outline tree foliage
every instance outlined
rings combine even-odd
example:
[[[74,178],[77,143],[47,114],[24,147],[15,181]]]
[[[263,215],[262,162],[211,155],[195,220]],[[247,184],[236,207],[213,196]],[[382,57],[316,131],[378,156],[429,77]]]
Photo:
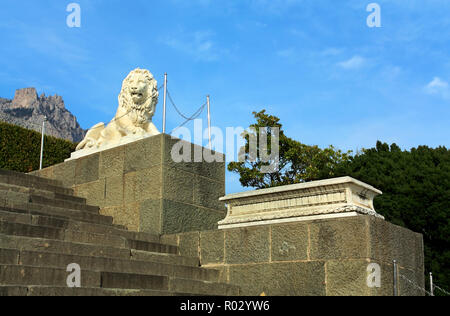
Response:
[[[258,155],[253,162],[251,158],[249,139],[250,137],[246,132],[242,135],[246,141],[244,149],[243,147],[245,161],[239,162],[231,162],[228,166],[228,170],[240,174],[240,181],[242,185],[247,187],[264,188],[292,184],[314,180],[328,176],[333,176],[335,172],[336,167],[341,163],[348,160],[350,156],[350,152],[344,153],[331,146],[323,150],[317,146],[311,146],[303,144],[285,135],[278,118],[267,114],[264,110],[260,112],[252,112],[257,122],[251,125],[248,132],[254,135],[258,139],[257,143]],[[279,128],[279,156],[278,167],[279,171],[275,173],[262,173],[261,168],[273,162],[263,162],[260,155],[261,143],[259,137],[259,133],[263,128],[267,128],[267,145],[269,153],[271,153],[271,132],[274,127]]]
[[[382,190],[383,194],[374,200],[375,209],[390,222],[424,235],[425,265],[427,272],[433,272],[436,283],[448,289],[450,288],[450,178],[450,150],[444,147],[432,148],[425,146],[414,148],[409,151],[403,151],[395,144],[389,145],[378,141],[375,148],[367,149],[339,167],[335,174],[341,176],[348,175],[370,184]]]
[[[4,169],[21,172],[30,172],[39,169],[41,140],[41,134],[34,131],[22,128],[18,126],[0,122],[0,169]],[[44,144],[43,168],[62,162],[71,156],[69,155],[76,149],[76,144],[68,141],[48,136],[45,136]]]

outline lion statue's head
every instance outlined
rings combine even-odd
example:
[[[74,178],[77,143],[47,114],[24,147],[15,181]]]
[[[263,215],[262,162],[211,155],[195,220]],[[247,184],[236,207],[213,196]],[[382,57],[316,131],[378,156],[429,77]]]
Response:
[[[119,112],[135,112],[136,116],[135,117],[141,122],[151,120],[155,112],[155,108],[158,101],[159,92],[158,94],[157,82],[148,70],[138,68],[130,72],[123,82],[121,91],[119,95]]]

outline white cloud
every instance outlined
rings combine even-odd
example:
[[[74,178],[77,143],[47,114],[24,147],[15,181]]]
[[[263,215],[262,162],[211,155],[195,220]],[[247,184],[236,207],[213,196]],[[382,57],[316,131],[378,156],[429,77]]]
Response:
[[[425,86],[425,92],[432,95],[438,95],[444,98],[449,98],[450,96],[449,83],[441,79],[438,77],[434,77],[432,81]]]
[[[364,58],[360,56],[355,56],[350,59],[345,61],[339,62],[337,65],[342,68],[350,70],[357,69],[358,69],[364,66],[367,62],[368,61]]]

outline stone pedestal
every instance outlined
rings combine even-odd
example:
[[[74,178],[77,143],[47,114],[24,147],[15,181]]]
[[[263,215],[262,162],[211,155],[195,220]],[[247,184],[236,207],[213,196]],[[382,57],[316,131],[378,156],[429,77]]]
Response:
[[[226,214],[224,203],[218,200],[225,194],[225,162],[194,162],[194,153],[209,150],[190,143],[192,162],[175,163],[171,156],[172,146],[181,140],[162,134],[73,160],[35,172],[36,175],[62,181],[65,186],[74,189],[77,196],[86,198],[89,204],[101,206],[101,214],[112,216],[115,224],[125,225],[129,230],[161,234],[213,229],[217,228],[217,222],[223,219]]]
[[[221,198],[228,206],[227,217],[218,223],[220,229],[163,236],[164,240],[179,247],[181,254],[188,256],[200,256],[200,265],[222,270],[222,280],[241,287],[242,295],[249,296],[262,295],[299,296],[308,295],[318,296],[354,295],[363,296],[394,295],[394,274],[393,259],[398,262],[397,284],[400,295],[424,295],[418,288],[424,286],[424,255],[422,235],[386,222],[373,208],[373,199],[382,192],[371,186],[350,177],[338,178],[233,194]]]
[[[400,296],[423,296],[424,292],[411,284],[424,288],[424,255],[422,235],[389,223],[378,217],[366,215],[358,215],[351,217],[345,217],[297,222],[272,224],[207,231],[183,233],[174,235],[162,236],[163,241],[179,246],[181,254],[187,256],[200,256],[201,266],[221,270],[221,281],[240,286],[242,296],[258,296],[264,293],[268,296],[392,296],[394,292],[393,267],[393,260],[398,261],[398,292]],[[378,265],[380,273],[376,276],[380,282],[378,287],[367,282],[373,280],[372,264]]]

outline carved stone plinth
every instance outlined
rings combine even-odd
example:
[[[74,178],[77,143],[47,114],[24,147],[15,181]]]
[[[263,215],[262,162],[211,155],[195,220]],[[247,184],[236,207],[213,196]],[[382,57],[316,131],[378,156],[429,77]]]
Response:
[[[330,218],[356,216],[360,214],[383,218],[374,211],[373,201],[374,197],[383,193],[367,184],[349,177],[332,179],[298,184],[228,195],[219,199],[228,204],[228,213],[226,218],[218,224],[220,229],[299,221]]]

